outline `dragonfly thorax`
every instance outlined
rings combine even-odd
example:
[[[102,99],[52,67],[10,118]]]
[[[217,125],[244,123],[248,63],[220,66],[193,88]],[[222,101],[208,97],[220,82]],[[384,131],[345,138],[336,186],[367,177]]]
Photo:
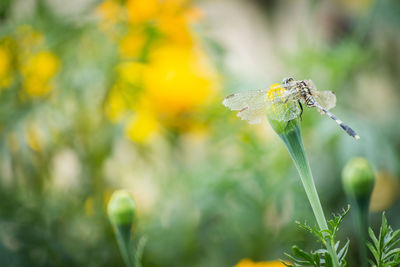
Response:
[[[302,102],[308,106],[309,107],[314,107],[316,102],[316,101],[312,94],[311,87],[312,86],[310,82],[311,81],[304,80],[297,82],[296,88],[297,87],[299,91],[299,92]]]

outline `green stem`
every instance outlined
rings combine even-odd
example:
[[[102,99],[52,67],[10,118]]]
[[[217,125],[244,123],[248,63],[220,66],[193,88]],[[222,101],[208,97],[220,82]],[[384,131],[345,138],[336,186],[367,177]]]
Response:
[[[135,267],[136,265],[135,255],[134,254],[130,236],[131,234],[131,224],[127,225],[118,225],[114,227],[114,231],[116,235],[118,246],[123,259],[127,267]]]
[[[355,214],[354,218],[356,230],[358,241],[358,247],[360,255],[361,265],[363,267],[368,266],[368,255],[367,250],[366,243],[368,232],[368,217],[369,211],[368,211],[370,199],[369,195],[367,198],[363,198],[351,199],[352,204],[353,203]]]
[[[285,144],[298,171],[307,196],[311,205],[314,214],[318,225],[321,230],[328,230],[328,226],[323,211],[318,195],[314,182],[313,178],[306,154],[304,148],[299,124],[294,122],[290,121],[286,127],[287,129],[279,133],[279,135]],[[334,241],[330,239],[330,242],[326,242],[326,246],[329,253],[332,257],[333,263],[335,267],[340,267],[336,252],[334,249]]]

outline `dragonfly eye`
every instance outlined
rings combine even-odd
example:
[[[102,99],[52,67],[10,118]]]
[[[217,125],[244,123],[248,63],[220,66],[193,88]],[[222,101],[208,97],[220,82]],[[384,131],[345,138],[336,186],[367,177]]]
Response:
[[[282,82],[284,84],[286,84],[290,82],[294,81],[294,78],[290,77],[286,78],[284,78]]]

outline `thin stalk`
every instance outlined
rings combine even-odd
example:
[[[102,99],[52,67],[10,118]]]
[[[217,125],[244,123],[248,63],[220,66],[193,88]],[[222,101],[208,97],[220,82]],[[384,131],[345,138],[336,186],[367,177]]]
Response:
[[[299,124],[293,123],[290,120],[289,124],[285,127],[290,127],[288,130],[282,131],[279,135],[285,144],[298,171],[305,191],[310,203],[318,225],[321,230],[328,230],[328,226],[318,195],[314,182],[310,167],[304,148]],[[334,248],[334,241],[330,239],[330,242],[326,242],[326,246],[329,253],[332,257],[333,263],[335,267],[340,267],[338,257]]]
[[[368,217],[369,211],[368,211],[370,199],[369,195],[367,198],[360,198],[351,200],[353,204],[355,213],[353,217],[355,222],[356,230],[358,241],[358,247],[360,255],[359,255],[362,267],[368,267],[368,254],[366,244],[368,233]]]
[[[114,227],[114,229],[116,236],[120,252],[125,263],[127,267],[136,267],[136,258],[133,252],[133,249],[130,236],[131,232],[131,224],[127,225],[118,225]]]

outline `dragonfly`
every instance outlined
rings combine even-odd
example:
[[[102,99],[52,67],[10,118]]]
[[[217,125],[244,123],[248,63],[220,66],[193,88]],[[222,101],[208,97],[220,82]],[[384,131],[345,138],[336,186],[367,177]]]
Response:
[[[290,77],[285,79],[280,83],[273,84],[267,89],[244,91],[227,96],[223,101],[223,105],[234,111],[239,111],[237,115],[243,120],[247,120],[251,124],[256,124],[260,123],[263,117],[267,114],[270,119],[288,122],[302,115],[303,111],[303,105],[312,108],[316,108],[321,114],[325,114],[335,121],[346,133],[356,139],[360,139],[360,137],[352,128],[347,125],[330,111],[336,104],[336,95],[331,91],[319,91],[311,80],[296,80]]]

